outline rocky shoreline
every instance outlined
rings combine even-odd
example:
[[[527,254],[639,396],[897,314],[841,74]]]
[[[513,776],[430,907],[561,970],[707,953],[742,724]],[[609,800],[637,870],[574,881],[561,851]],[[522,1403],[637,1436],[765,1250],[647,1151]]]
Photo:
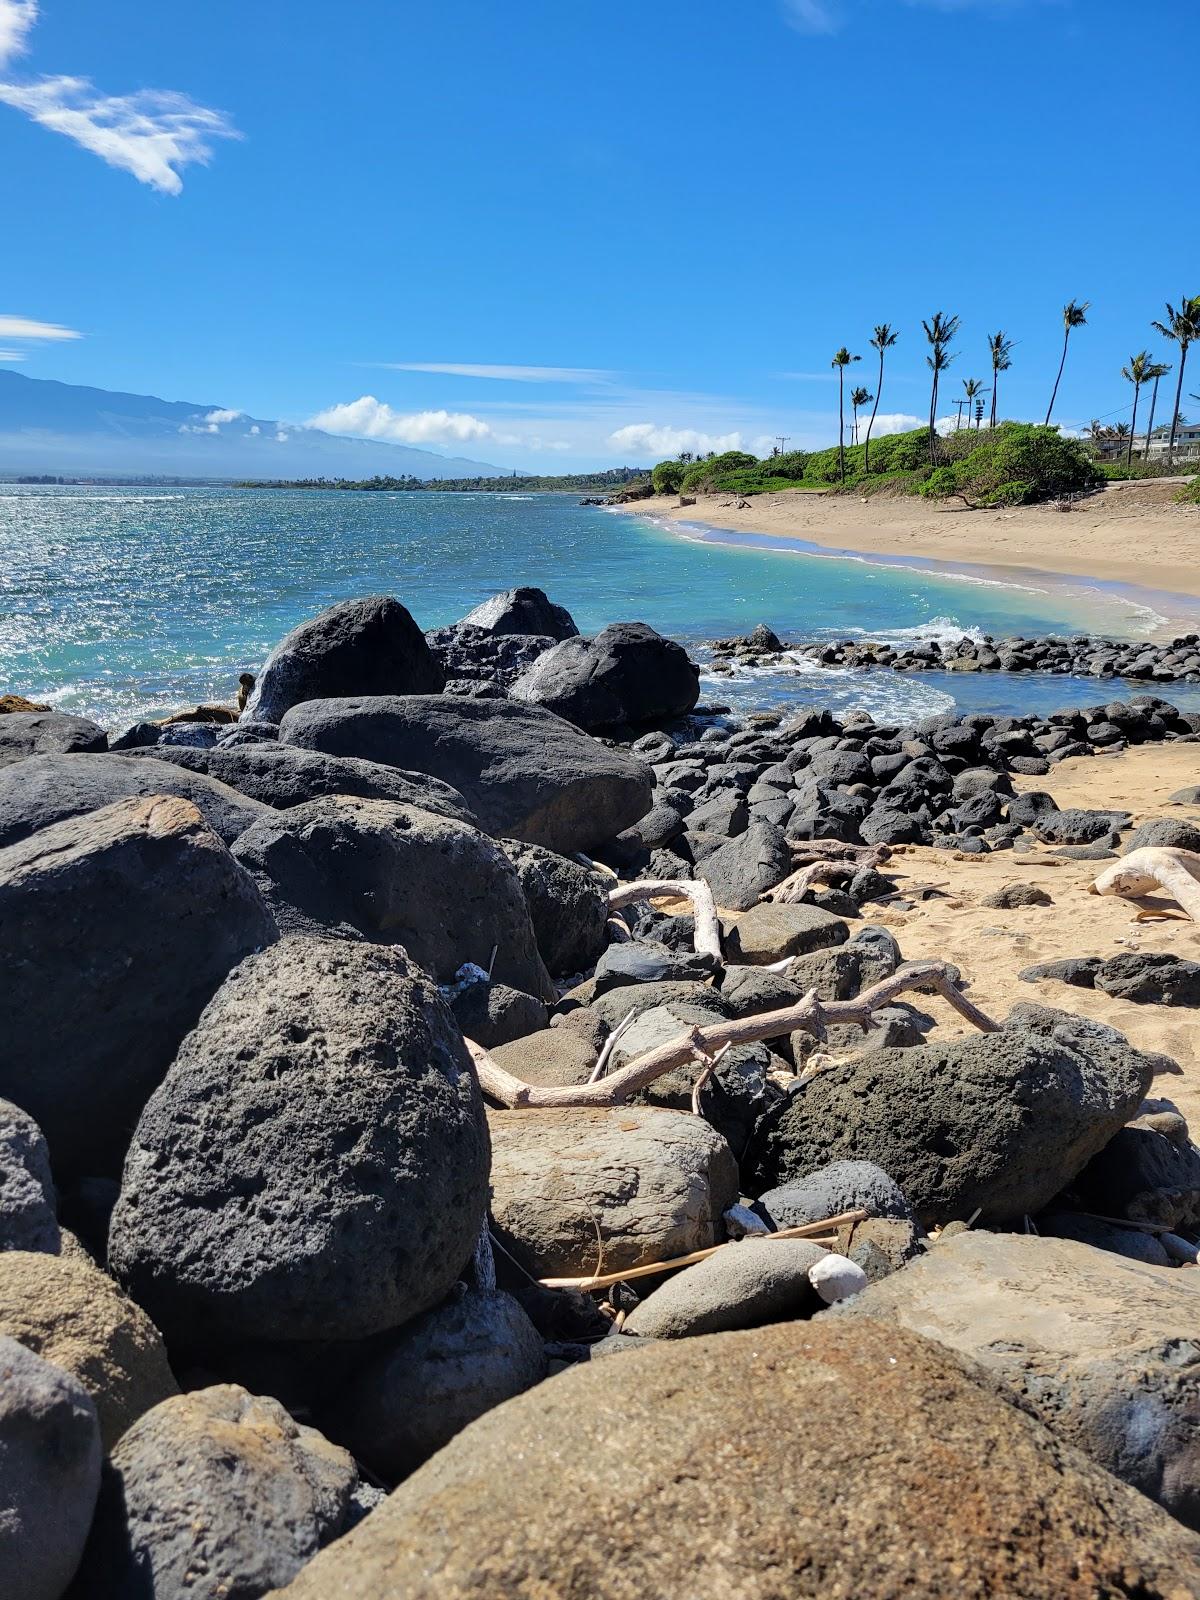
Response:
[[[1027,638],[962,635],[957,641],[945,643],[930,639],[902,647],[866,640],[786,645],[770,630],[761,626],[748,636],[711,641],[715,664],[710,670],[719,674],[735,665],[757,667],[778,666],[786,651],[826,666],[878,667],[900,672],[944,671],[955,672],[1033,672],[1103,679],[1119,678],[1159,683],[1200,682],[1200,633],[1183,634],[1168,642],[1110,640],[1091,636]]]
[[[1029,1001],[987,1016],[950,960],[907,961],[886,917],[924,891],[894,879],[895,852],[930,844],[961,858],[1011,851],[1015,878],[995,904],[1036,904],[1019,862],[1031,849],[1098,862],[1200,860],[1200,787],[1134,830],[1127,811],[1066,808],[1027,783],[1073,757],[1200,743],[1200,717],[1151,694],[1038,717],[936,716],[901,726],[820,711],[728,721],[698,714],[699,673],[684,651],[643,623],[616,623],[589,639],[539,590],[514,590],[427,634],[394,598],[344,602],[293,631],[272,653],[244,704],[114,732],[53,710],[0,713],[0,1029],[0,1588],[27,1600],[391,1597],[796,1595],[1200,1596],[1199,1149],[1155,1081],[1178,1066],[1100,1023]],[[1095,986],[1148,1006],[1200,1004],[1200,962],[1130,952],[1021,975]],[[724,654],[778,654],[761,634]]]

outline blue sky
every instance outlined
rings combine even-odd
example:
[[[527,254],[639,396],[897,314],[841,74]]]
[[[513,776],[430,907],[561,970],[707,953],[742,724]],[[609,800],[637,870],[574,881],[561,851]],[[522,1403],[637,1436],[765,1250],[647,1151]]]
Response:
[[[1120,365],[1143,345],[1167,354],[1148,324],[1166,300],[1200,292],[1200,229],[1194,195],[1198,145],[1191,0],[1184,0],[674,0],[353,0],[207,0],[203,7],[125,0],[0,0],[0,213],[8,223],[0,284],[0,351],[27,375],[157,394],[550,471],[790,435],[794,445],[830,443],[837,426],[830,356],[841,343],[868,357],[871,326],[885,319],[899,328],[880,414],[920,417],[927,402],[921,318],[940,308],[963,318],[948,390],[986,372],[986,334],[1002,327],[1018,342],[1001,410],[1041,419],[1054,377],[1066,298],[1090,300],[1089,325],[1074,335],[1057,414],[1066,425],[1129,412]],[[875,387],[868,358],[853,374]]]

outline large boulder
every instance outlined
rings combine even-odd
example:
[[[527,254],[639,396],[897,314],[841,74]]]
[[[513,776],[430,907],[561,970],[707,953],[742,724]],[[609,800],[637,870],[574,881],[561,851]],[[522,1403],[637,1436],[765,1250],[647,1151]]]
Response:
[[[725,929],[724,949],[732,962],[753,966],[770,965],[786,958],[806,955],[846,943],[849,932],[846,922],[820,907],[795,903],[774,904],[762,901]]]
[[[718,1241],[723,1213],[738,1196],[737,1165],[727,1143],[703,1119],[660,1108],[622,1107],[613,1109],[529,1110],[490,1113],[493,1150],[491,1211],[496,1230],[506,1249],[534,1276],[577,1276],[618,1270],[683,1255]]]
[[[1194,1528],[1200,1527],[1200,1453],[1195,1442],[1200,1408],[1200,1292],[1195,1273],[1150,1265],[1070,1240],[969,1231],[945,1240],[901,1272],[873,1285],[831,1315],[876,1318],[934,1338],[981,1363],[1006,1384],[1059,1435]]]
[[[791,854],[783,830],[767,821],[753,821],[741,835],[728,840],[703,858],[696,867],[696,875],[709,884],[718,906],[733,912],[749,911],[769,889],[776,887],[791,871]]]
[[[578,635],[579,631],[568,611],[549,600],[544,591],[536,587],[522,586],[499,593],[484,601],[461,619],[461,625],[471,626],[495,635],[543,635],[559,641]]]
[[[509,692],[515,700],[546,708],[588,730],[657,723],[690,713],[699,698],[698,671],[682,648],[643,623],[617,623],[603,630],[592,639],[568,638],[540,656],[512,685]]]
[[[339,603],[294,628],[275,648],[264,665],[241,719],[279,724],[285,712],[301,702],[353,695],[440,694],[446,680],[421,631],[406,608],[391,597],[373,596]]]
[[[466,623],[458,624],[427,631],[426,638],[431,650],[445,672],[447,693],[489,694],[501,699],[508,687],[542,654],[557,642],[549,635],[497,634]]]
[[[490,1413],[431,1460],[353,1533],[316,1559],[284,1592],[285,1599],[464,1600],[557,1594],[600,1600],[693,1600],[697,1595],[754,1600],[853,1600],[915,1596],[941,1600],[988,1595],[1013,1600],[1094,1600],[1098,1596],[1177,1600],[1200,1591],[1200,1539],[1007,1402],[958,1354],[902,1329],[821,1319],[683,1341],[660,1341],[616,1359],[581,1365]]]
[[[10,1600],[60,1600],[76,1571],[92,1521],[100,1479],[102,1451],[95,1407],[79,1381],[9,1337],[0,1337],[0,1587]]]
[[[103,1442],[108,1450],[139,1416],[178,1391],[160,1335],[146,1314],[122,1294],[115,1283],[101,1269],[81,1261],[39,1253],[11,1252],[0,1256],[0,1335],[13,1338],[76,1377],[91,1396],[96,1408]]]
[[[822,1303],[809,1278],[810,1270],[828,1254],[824,1247],[806,1240],[749,1238],[681,1271],[646,1296],[626,1318],[626,1333],[655,1338],[692,1337],[788,1320],[818,1311]]]
[[[261,804],[219,781],[175,763],[174,756],[205,756],[207,752],[153,749],[146,752],[147,759],[130,760],[127,755],[50,754],[35,756],[10,769],[0,768],[0,849],[15,844],[45,828],[129,798],[171,795],[191,802],[220,840],[229,845],[266,811]]]
[[[19,1107],[0,1098],[0,1251],[38,1251],[57,1254],[61,1246],[61,1237],[56,1215],[56,1193],[51,1171],[48,1147],[40,1129],[31,1117]]]
[[[10,713],[0,718],[0,769],[37,755],[52,753],[88,753],[101,752],[107,750],[107,734],[103,728],[86,718],[51,710]]]
[[[542,708],[502,701],[407,695],[313,701],[286,713],[280,735],[286,743],[341,756],[353,756],[439,777],[461,792],[484,830],[567,853],[595,848],[640,818],[652,805],[652,776],[648,768],[630,754],[604,746]]]
[[[788,1184],[839,1160],[873,1161],[900,1186],[917,1216],[926,1223],[965,1219],[978,1209],[985,1224],[1018,1223],[1047,1204],[1135,1113],[1151,1082],[1153,1063],[1113,1030],[1033,1006],[1016,1007],[1002,1030],[915,1047],[883,1049],[829,1065],[760,1122],[744,1174],[752,1193]]]
[[[415,961],[440,982],[450,982],[461,965],[471,961],[515,989],[553,1001],[555,992],[539,956],[525,896],[516,872],[497,844],[479,830],[411,806],[347,796],[329,796],[271,815],[248,830],[234,846],[234,856],[253,878],[282,932],[360,938],[376,943],[402,945]]]
[[[608,896],[594,873],[580,864],[544,847],[502,838],[499,845],[515,868],[527,901],[539,952],[549,972],[556,977],[576,974],[592,967],[607,945]]]
[[[108,1255],[113,1271],[171,1340],[190,1347],[258,1340],[354,1339],[395,1328],[444,1299],[473,1250],[487,1205],[488,1135],[477,1083],[461,1035],[433,983],[398,948],[291,937],[241,964],[218,991],[139,1120],[111,1224]]]
[[[452,787],[425,773],[410,773],[369,761],[337,757],[272,742],[205,748],[161,747],[129,752],[132,757],[170,763],[206,775],[266,806],[282,811],[329,795],[349,795],[415,805],[462,822],[475,823],[465,799]]]
[[[446,1303],[391,1336],[366,1364],[360,1366],[334,1403],[331,1430],[380,1476],[393,1481],[408,1475],[475,1419],[543,1379],[547,1364],[543,1341],[516,1300],[504,1292],[484,1292],[459,1286]]]
[[[166,1400],[140,1420],[112,1451],[76,1589],[89,1600],[201,1600],[255,1600],[288,1581],[352,1519],[359,1474],[351,1457],[312,1428],[298,1425],[275,1399],[253,1396],[237,1385],[221,1384]]]
[[[276,937],[274,925],[252,881],[188,801],[159,797],[126,801],[56,824],[0,852],[0,939],[6,951],[6,981],[0,988],[0,1092],[32,1115],[47,1138],[55,1170],[116,1171],[141,1107],[170,1064],[178,1045],[229,970],[243,957]]]

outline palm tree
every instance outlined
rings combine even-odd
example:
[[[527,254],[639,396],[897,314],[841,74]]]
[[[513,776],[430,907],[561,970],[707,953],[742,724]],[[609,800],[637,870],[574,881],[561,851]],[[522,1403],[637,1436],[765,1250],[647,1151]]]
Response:
[[[1115,425],[1111,431],[1113,436],[1119,439],[1128,439],[1132,440],[1132,428],[1130,423],[1120,421]]]
[[[1011,368],[1010,354],[1015,342],[1007,338],[1003,330],[988,337],[993,374],[992,395],[989,426],[993,429],[997,426],[998,387],[998,374]]]
[[[844,372],[848,365],[862,359],[857,355],[852,355],[844,345],[836,352],[831,364],[838,371],[839,389],[839,476],[841,481],[845,482],[844,437]]]
[[[936,428],[935,423],[940,377],[955,357],[948,355],[948,348],[957,332],[960,320],[958,316],[946,317],[938,310],[930,321],[923,320],[922,325],[932,352],[925,358],[932,373],[931,398],[929,418],[929,444],[931,465],[935,465],[936,449]]]
[[[1086,324],[1086,312],[1089,308],[1091,302],[1078,303],[1072,300],[1063,307],[1064,338],[1062,356],[1044,425],[1049,425],[1059,386],[1065,365],[1069,338],[1072,329]]]
[[[871,403],[874,397],[864,386],[858,386],[852,391],[851,400],[853,415],[853,430],[852,434],[854,445],[858,444],[858,414],[859,408]]]
[[[971,426],[972,416],[978,399],[985,392],[980,380],[972,378],[963,381],[964,394],[967,405],[968,430]]]
[[[1153,381],[1150,409],[1144,451],[1144,459],[1149,459],[1149,455],[1159,383],[1161,377],[1168,375],[1172,368],[1171,364],[1156,362],[1148,365],[1144,381]]]
[[[1149,351],[1143,350],[1130,357],[1128,365],[1121,369],[1121,375],[1134,386],[1134,399],[1127,451],[1127,466],[1131,463],[1134,437],[1135,433],[1140,389],[1147,380],[1147,370],[1152,364]]]
[[[883,375],[885,351],[896,343],[898,336],[887,323],[875,327],[870,343],[879,354],[879,374],[872,412],[867,426],[864,457],[864,474],[869,473],[869,451],[871,438],[883,385]]]
[[[1179,345],[1180,353],[1176,395],[1168,447],[1167,464],[1172,464],[1179,419],[1184,373],[1190,343],[1200,339],[1200,295],[1182,298],[1178,311],[1166,302],[1166,322],[1153,321],[1152,326],[1166,337]]]

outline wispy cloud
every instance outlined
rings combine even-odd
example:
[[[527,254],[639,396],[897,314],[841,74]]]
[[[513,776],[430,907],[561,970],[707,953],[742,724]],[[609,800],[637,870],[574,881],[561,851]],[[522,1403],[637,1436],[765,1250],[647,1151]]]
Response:
[[[25,361],[26,357],[24,353],[13,350],[0,350],[0,362],[8,362],[8,363]]]
[[[85,77],[60,75],[0,82],[0,101],[22,112],[42,126],[62,134],[116,168],[126,171],[161,193],[178,194],[183,187],[179,169],[195,164],[206,165],[212,157],[214,140],[241,137],[228,114],[201,106],[176,91],[142,90],[126,96],[105,96]],[[25,51],[29,34],[38,16],[37,0],[0,0],[0,67]]]
[[[606,383],[614,377],[614,373],[601,369],[524,365],[507,365],[471,363],[378,362],[371,365],[390,370],[528,383],[577,384]]]
[[[409,444],[460,443],[490,437],[493,431],[485,421],[466,413],[455,413],[442,409],[407,414],[398,412],[373,396],[365,395],[352,402],[336,405],[318,413],[310,419],[309,426],[333,433]]]
[[[835,32],[841,24],[843,17],[840,6],[833,0],[783,0],[783,14],[790,26],[803,33],[825,35]]]
[[[64,326],[13,315],[0,315],[0,338],[54,341],[76,340],[83,336],[77,331]]]
[[[838,31],[862,5],[859,0],[818,0],[780,0],[782,14],[788,25],[797,31],[811,35],[829,35]],[[1001,16],[1029,6],[1070,4],[1070,0],[901,0],[906,6],[950,13],[973,11]]]

